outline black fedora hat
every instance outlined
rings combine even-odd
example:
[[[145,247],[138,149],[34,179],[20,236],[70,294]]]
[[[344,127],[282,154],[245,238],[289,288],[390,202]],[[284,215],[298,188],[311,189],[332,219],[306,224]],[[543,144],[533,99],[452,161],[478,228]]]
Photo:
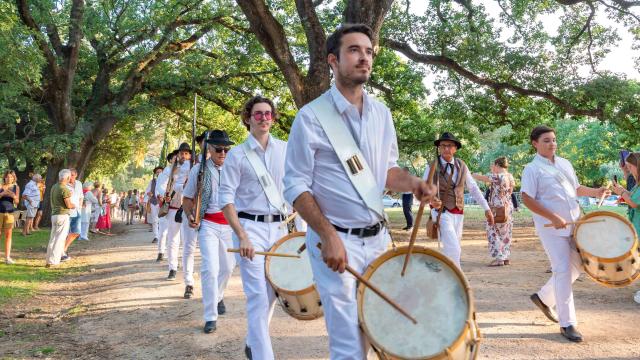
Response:
[[[188,143],[185,142],[179,145],[178,152],[185,151],[191,152],[191,149]]]
[[[234,145],[235,143],[231,141],[226,131],[217,129],[215,130],[210,131],[207,141],[207,143],[214,145],[221,145],[225,146]]]
[[[438,139],[434,141],[434,146],[439,146],[440,142],[443,141],[449,141],[454,142],[457,148],[458,149],[462,148],[462,145],[460,141],[452,134],[448,132],[444,132]]]

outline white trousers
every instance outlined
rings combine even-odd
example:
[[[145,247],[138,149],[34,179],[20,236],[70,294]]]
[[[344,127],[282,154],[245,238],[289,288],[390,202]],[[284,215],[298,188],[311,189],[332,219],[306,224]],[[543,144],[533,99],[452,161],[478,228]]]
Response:
[[[167,236],[167,250],[168,266],[169,270],[175,270],[177,271],[179,263],[179,249],[181,241],[181,223],[175,222],[176,209],[170,209],[166,216]]]
[[[81,222],[81,231],[80,238],[83,239],[88,239],[89,222]]]
[[[155,239],[159,239],[160,235],[159,224],[159,219],[158,214],[159,210],[159,206],[157,205],[150,204],[150,211],[147,220],[148,222],[151,226],[154,236]]]
[[[325,321],[329,337],[330,359],[335,360],[359,360],[366,359],[368,345],[365,338],[361,332],[358,321],[356,293],[357,289],[357,283],[355,277],[346,272],[341,274],[330,269],[323,261],[320,249],[316,248],[321,239],[313,230],[309,229],[306,236],[307,251],[311,251],[310,260],[316,286],[321,298]],[[370,263],[386,250],[391,238],[385,229],[375,236],[363,238],[338,232],[344,244],[348,258],[349,265],[359,273],[363,273]]]
[[[69,232],[70,220],[69,215],[53,215],[51,218],[51,230],[50,237],[47,248],[46,263],[53,265],[58,265],[64,250],[64,246]]]
[[[184,280],[186,285],[194,286],[193,272],[194,274],[195,251],[196,253],[198,235],[197,231],[189,226],[189,222],[185,217],[181,225],[181,235],[183,243],[183,256],[182,256]]]
[[[244,293],[247,299],[247,315],[248,331],[246,342],[251,349],[253,360],[273,360],[274,356],[269,331],[269,325],[273,314],[276,297],[274,292],[265,275],[265,257],[260,255],[256,255],[252,261],[246,258],[241,258],[239,262]],[[280,222],[268,223],[258,222],[246,219],[240,219],[240,223],[246,232],[256,251],[268,251],[274,243],[286,234],[286,229],[279,229]],[[239,247],[239,240],[234,233],[233,238],[235,247]]]
[[[203,219],[198,233],[198,240],[202,257],[201,264],[201,275],[202,297],[204,312],[204,321],[214,321],[218,319],[217,305],[223,298],[225,288],[236,264],[235,254],[227,252],[227,249],[232,247],[232,230],[230,226],[219,224],[205,220]]]
[[[439,237],[442,244],[442,253],[448,257],[460,267],[461,249],[461,243],[463,228],[464,215],[460,214],[453,214],[447,211],[444,211],[441,216],[439,226]],[[438,209],[431,209],[431,215],[434,222],[436,221],[438,214]]]
[[[572,325],[577,325],[572,288],[572,284],[580,275],[582,266],[580,257],[570,236],[556,236],[546,234],[540,237],[544,248],[551,263],[552,271],[552,276],[542,288],[538,291],[538,295],[547,307],[555,307],[558,314],[560,326],[565,327]]]
[[[167,235],[168,231],[167,222],[167,216],[166,216],[159,218],[158,223],[159,234],[158,241],[158,253],[163,254],[166,252]]]

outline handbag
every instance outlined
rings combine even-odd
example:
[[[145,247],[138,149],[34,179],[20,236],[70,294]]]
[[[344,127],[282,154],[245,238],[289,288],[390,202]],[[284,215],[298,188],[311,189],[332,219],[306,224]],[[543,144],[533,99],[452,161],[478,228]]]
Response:
[[[182,223],[183,208],[181,206],[176,212],[174,219],[176,223]]]
[[[504,205],[500,207],[496,206],[489,206],[494,218],[494,223],[498,224],[502,224],[508,222],[509,220],[509,216],[506,211],[506,207],[504,203],[502,204]],[[493,187],[490,188],[489,201],[490,201],[492,197],[493,191]]]

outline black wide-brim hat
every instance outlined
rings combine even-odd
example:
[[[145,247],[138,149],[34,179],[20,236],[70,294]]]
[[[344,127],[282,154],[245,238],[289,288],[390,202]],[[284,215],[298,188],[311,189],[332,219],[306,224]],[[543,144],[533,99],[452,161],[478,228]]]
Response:
[[[226,131],[222,130],[214,130],[209,132],[209,135],[207,139],[207,143],[209,144],[216,145],[220,145],[227,146],[234,145],[235,143],[231,141]]]
[[[178,152],[185,151],[191,152],[191,149],[188,143],[185,142],[179,145]]]
[[[448,132],[444,132],[440,137],[440,138],[434,141],[434,146],[439,146],[440,142],[443,141],[449,141],[454,142],[457,148],[458,149],[462,148],[462,145],[460,141],[452,134]]]

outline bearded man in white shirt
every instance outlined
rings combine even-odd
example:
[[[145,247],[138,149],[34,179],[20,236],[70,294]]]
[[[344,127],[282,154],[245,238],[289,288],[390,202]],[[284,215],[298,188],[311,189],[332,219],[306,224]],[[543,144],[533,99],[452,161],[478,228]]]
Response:
[[[582,263],[572,238],[573,226],[567,223],[578,221],[580,214],[580,208],[577,201],[577,196],[587,196],[599,198],[603,196],[608,196],[611,192],[605,188],[591,188],[579,184],[573,167],[569,161],[556,155],[557,146],[555,130],[546,126],[538,126],[531,131],[530,140],[537,153],[532,161],[524,169],[521,182],[521,190],[523,202],[532,213],[536,231],[551,263],[552,276],[542,288],[530,298],[549,320],[560,324],[562,336],[573,342],[583,342],[583,337],[578,331],[572,289],[572,284],[579,276],[582,270]],[[553,227],[545,227],[546,224],[553,224]]]
[[[158,206],[160,207],[164,201],[168,180],[171,175],[173,169],[173,165],[177,157],[178,151],[175,150],[167,155],[166,160],[168,164],[158,176],[156,182],[155,195],[158,201]],[[168,230],[168,222],[167,215],[158,218],[158,254],[155,262],[159,262],[165,259],[164,255],[166,251],[167,236]]]
[[[438,185],[438,197],[431,201],[431,216],[434,222],[438,222],[439,238],[443,246],[442,252],[446,255],[460,267],[461,245],[464,215],[464,189],[468,189],[472,197],[478,202],[485,212],[485,216],[489,225],[493,224],[493,215],[487,202],[464,162],[460,159],[453,157],[462,146],[461,142],[448,132],[444,132],[434,143],[439,152],[438,163],[433,180]],[[426,166],[424,177],[425,181],[430,171],[430,165]]]
[[[202,258],[201,271],[202,300],[204,309],[204,333],[211,333],[216,330],[216,323],[218,316],[223,314],[227,311],[223,301],[223,295],[228,281],[235,266],[235,255],[226,251],[232,246],[232,231],[219,205],[218,196],[223,165],[230,148],[234,143],[230,140],[226,132],[222,130],[212,130],[207,138],[207,144],[205,144],[208,154],[202,186],[200,214],[200,222],[196,225],[194,212],[195,206],[194,201],[198,192],[197,185],[201,163],[196,165],[190,172],[189,179],[183,194],[183,208],[190,227],[198,230],[198,241]],[[185,263],[185,269],[189,266]]]
[[[328,333],[331,359],[365,359],[367,353],[358,323],[355,278],[344,272],[347,264],[361,274],[373,260],[387,249],[390,239],[384,216],[381,199],[385,188],[399,192],[412,191],[419,200],[429,200],[435,190],[418,177],[412,176],[397,165],[398,149],[395,131],[389,109],[364,91],[363,86],[369,79],[374,55],[371,29],[362,23],[341,26],[327,40],[327,60],[335,77],[335,85],[316,100],[300,109],[293,124],[289,138],[286,162],[285,197],[308,223],[305,251],[311,251],[310,259],[315,282],[321,298]],[[338,123],[344,123],[360,151],[356,165],[366,161],[371,172],[360,172],[356,176],[373,176],[373,198],[360,194],[346,167],[339,159],[325,131],[318,115],[322,110],[315,107],[320,100],[326,113],[332,112]],[[357,166],[351,172],[363,170]],[[316,246],[322,242],[322,251]]]
[[[280,222],[284,220],[286,213],[282,196],[286,142],[274,138],[269,132],[277,116],[276,108],[271,100],[257,95],[246,103],[241,114],[243,123],[251,133],[246,141],[230,150],[225,162],[221,180],[219,202],[225,217],[234,231],[233,242],[239,245],[241,258],[239,263],[244,291],[247,299],[247,312],[248,332],[246,340],[245,353],[250,359],[268,360],[275,359],[269,333],[269,324],[273,314],[276,296],[265,275],[265,260],[263,255],[255,255],[255,251],[268,251],[276,241],[286,234],[286,230],[280,228]]]

